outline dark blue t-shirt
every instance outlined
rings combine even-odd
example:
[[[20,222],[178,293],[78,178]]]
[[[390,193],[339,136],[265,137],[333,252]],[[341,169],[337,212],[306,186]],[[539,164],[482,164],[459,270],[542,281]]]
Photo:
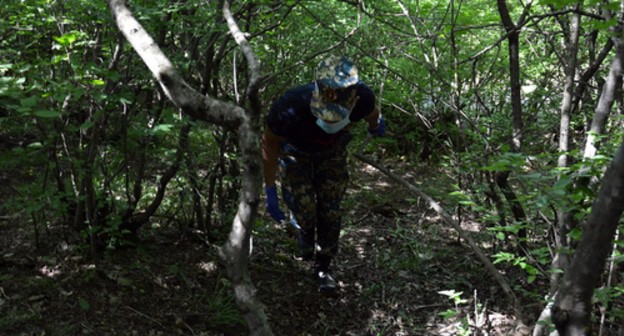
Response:
[[[310,106],[311,97],[315,87],[313,82],[290,90],[274,102],[267,117],[267,125],[272,132],[283,138],[289,143],[304,151],[316,151],[325,149],[332,145],[346,130],[341,131],[335,134],[329,134],[323,131],[316,123],[317,118],[311,113]],[[351,123],[357,122],[373,112],[375,105],[375,98],[374,94],[370,88],[361,82],[356,85],[356,94],[359,98],[349,117]]]

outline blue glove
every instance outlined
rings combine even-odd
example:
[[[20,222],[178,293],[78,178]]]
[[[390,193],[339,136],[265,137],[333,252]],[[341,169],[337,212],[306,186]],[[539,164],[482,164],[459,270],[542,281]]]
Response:
[[[279,205],[279,199],[278,199],[276,186],[269,187],[265,187],[266,199],[266,208],[272,218],[280,224],[286,218],[284,213],[280,210]]]
[[[380,137],[385,135],[385,123],[383,117],[380,117],[378,121],[378,127],[374,129],[368,129],[368,133],[371,135]]]

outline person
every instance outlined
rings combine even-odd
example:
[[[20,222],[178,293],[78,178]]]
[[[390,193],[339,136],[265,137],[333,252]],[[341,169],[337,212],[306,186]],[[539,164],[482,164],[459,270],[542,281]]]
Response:
[[[331,261],[337,253],[341,224],[341,202],[348,184],[347,155],[347,145],[352,137],[348,130],[354,123],[364,119],[368,124],[369,133],[373,135],[383,135],[385,126],[377,108],[373,91],[360,81],[357,68],[348,57],[331,56],[319,63],[315,81],[289,90],[274,102],[268,114],[262,142],[263,163],[266,198],[266,208],[271,217],[280,224],[286,222],[286,216],[280,208],[276,184],[276,178],[279,172],[283,199],[290,212],[290,223],[296,230],[300,257],[305,260],[314,260],[314,273],[319,282],[319,292],[331,293],[336,290],[337,282],[330,272]]]

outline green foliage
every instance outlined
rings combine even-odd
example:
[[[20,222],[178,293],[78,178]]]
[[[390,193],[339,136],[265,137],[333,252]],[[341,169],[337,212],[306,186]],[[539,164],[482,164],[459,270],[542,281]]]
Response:
[[[526,272],[527,276],[527,281],[529,284],[535,281],[539,273],[537,269],[529,263],[527,257],[519,257],[512,253],[500,252],[492,256],[494,259],[493,263],[496,264],[500,263],[505,262],[509,263],[514,266],[517,266]]]
[[[467,336],[472,334],[470,324],[468,320],[464,317],[462,319],[462,313],[461,309],[470,301],[462,298],[463,292],[457,292],[452,289],[450,290],[438,291],[438,295],[439,294],[449,297],[447,298],[452,301],[455,307],[454,309],[448,309],[437,314],[446,320],[450,320],[451,321],[459,319],[461,323],[456,327],[454,334],[459,335],[465,335]]]

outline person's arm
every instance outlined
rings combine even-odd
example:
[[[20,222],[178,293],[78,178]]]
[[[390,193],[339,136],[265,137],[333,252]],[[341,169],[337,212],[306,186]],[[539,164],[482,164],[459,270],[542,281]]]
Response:
[[[266,201],[266,208],[272,218],[278,223],[282,223],[285,219],[285,215],[279,207],[279,199],[275,182],[276,178],[279,152],[282,138],[273,133],[267,126],[263,135],[262,145],[263,169],[265,185]]]
[[[267,125],[263,134],[262,149],[264,176],[265,187],[271,187],[275,186],[275,181],[276,179],[278,159],[280,148],[280,143],[282,140],[282,138],[278,136],[271,131]]]
[[[363,119],[368,123],[368,129],[370,130],[374,130],[378,128],[379,126],[379,120],[380,114],[379,110],[376,106],[373,111],[367,116]]]

